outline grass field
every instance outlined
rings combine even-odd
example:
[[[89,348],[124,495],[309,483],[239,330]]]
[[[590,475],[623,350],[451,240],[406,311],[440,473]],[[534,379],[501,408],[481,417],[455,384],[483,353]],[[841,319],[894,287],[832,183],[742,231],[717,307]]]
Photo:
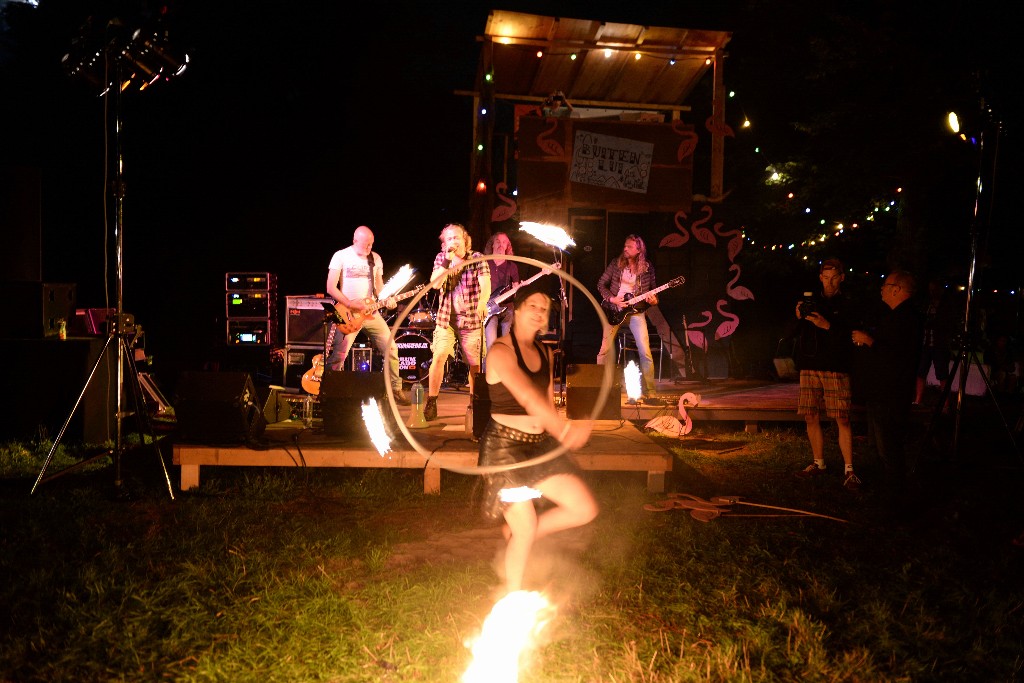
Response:
[[[1002,429],[979,407],[962,429],[957,453],[949,453],[949,425],[922,441],[914,494],[893,505],[878,493],[879,470],[862,435],[855,445],[864,491],[852,495],[841,488],[835,433],[827,433],[830,476],[803,482],[791,475],[810,460],[803,430],[780,425],[752,435],[730,428],[699,427],[682,440],[660,440],[676,456],[668,492],[702,498],[739,497],[722,514],[702,522],[685,509],[644,510],[671,497],[648,493],[640,473],[586,473],[603,509],[593,524],[539,546],[529,577],[558,607],[542,643],[522,663],[521,682],[815,681],[1024,681],[1024,549],[1012,543],[1024,530],[1021,460]],[[458,681],[470,661],[467,645],[498,596],[501,540],[499,529],[484,522],[473,505],[474,478],[448,473],[440,496],[423,495],[421,473],[404,470],[204,468],[202,489],[170,498],[150,449],[125,452],[123,484],[115,490],[111,466],[68,474],[29,493],[50,443],[0,448],[3,635],[0,681]],[[61,447],[55,468],[75,459]]]

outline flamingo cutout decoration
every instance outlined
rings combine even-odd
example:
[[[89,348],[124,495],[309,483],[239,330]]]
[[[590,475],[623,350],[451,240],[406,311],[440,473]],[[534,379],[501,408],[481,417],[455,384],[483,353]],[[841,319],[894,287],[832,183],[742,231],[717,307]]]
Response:
[[[558,126],[558,119],[550,119],[548,128],[536,137],[536,143],[545,154],[552,156],[564,156],[564,148],[558,141],[551,139],[551,135],[554,133]]]
[[[504,182],[499,182],[496,186],[496,196],[504,205],[494,207],[491,217],[491,222],[501,222],[513,217],[517,209],[516,202],[508,197],[505,193],[508,185]]]
[[[751,290],[744,286],[734,286],[740,276],[740,266],[736,264],[731,264],[728,271],[735,271],[735,275],[726,286],[726,292],[731,299],[742,300],[752,300],[755,298]]]
[[[683,210],[678,210],[674,217],[675,225],[682,235],[673,233],[665,236],[659,243],[659,247],[680,247],[689,241],[690,235],[683,223],[681,219],[685,220],[688,216]]]
[[[730,239],[727,246],[727,252],[729,257],[730,263],[734,262],[736,256],[741,251],[743,244],[743,239],[741,230],[737,229],[723,232],[720,229],[723,223],[718,221],[713,228],[714,232],[720,237],[724,238],[729,237]]]
[[[697,134],[691,129],[684,130],[679,127],[684,125],[681,120],[677,120],[672,123],[672,130],[683,138],[677,150],[677,161],[681,162],[684,159],[692,155],[698,142]]]
[[[693,235],[698,241],[713,246],[717,246],[717,242],[715,234],[709,229],[702,226],[709,221],[713,212],[710,206],[704,205],[701,209],[706,215],[691,225],[690,229]]]
[[[691,323],[687,325],[687,330],[686,334],[691,344],[698,347],[703,351],[707,352],[707,340],[702,330],[695,330],[692,328],[701,328],[707,325],[711,322],[713,315],[711,311],[706,310],[701,313],[704,318],[703,322],[697,323]]]
[[[727,300],[723,299],[719,299],[716,305],[717,311],[723,316],[728,319],[720,324],[716,330],[715,335],[716,340],[725,338],[733,334],[739,323],[739,316],[723,310],[723,306],[728,304]]]
[[[714,123],[713,117],[709,116],[705,122],[706,129],[713,134],[717,134],[730,137],[735,137],[735,134],[730,125],[724,123],[718,124]]]

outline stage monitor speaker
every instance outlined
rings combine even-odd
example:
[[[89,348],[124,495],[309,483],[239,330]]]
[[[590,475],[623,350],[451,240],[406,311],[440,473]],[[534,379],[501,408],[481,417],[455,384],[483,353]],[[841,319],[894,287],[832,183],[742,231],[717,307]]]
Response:
[[[177,401],[175,409],[179,439],[183,441],[205,443],[243,443],[257,439],[263,435],[266,423],[261,402],[249,373],[237,371],[219,372],[181,372],[177,386]]]
[[[605,370],[603,365],[593,364],[569,364],[566,370],[566,414],[569,419],[590,419],[601,388]],[[610,420],[621,420],[621,389],[617,368],[613,375],[613,384],[601,412],[593,419]]]
[[[383,407],[386,396],[383,373],[369,372],[334,371],[325,369],[321,378],[319,397],[325,434],[341,437],[350,442],[370,443],[362,416],[362,404],[373,397],[382,410],[382,414],[386,416],[391,412]]]

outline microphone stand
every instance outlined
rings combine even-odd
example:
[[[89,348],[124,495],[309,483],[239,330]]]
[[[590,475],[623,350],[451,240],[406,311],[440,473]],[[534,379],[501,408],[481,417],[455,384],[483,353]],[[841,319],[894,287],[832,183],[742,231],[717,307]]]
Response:
[[[559,338],[555,354],[557,358],[559,369],[559,390],[555,405],[565,406],[566,397],[567,365],[566,361],[567,355],[565,336],[567,327],[567,316],[568,302],[564,278],[558,276],[559,288],[559,301],[560,305],[559,318]],[[560,264],[560,268],[565,268],[565,254],[557,247],[552,247],[553,259]]]

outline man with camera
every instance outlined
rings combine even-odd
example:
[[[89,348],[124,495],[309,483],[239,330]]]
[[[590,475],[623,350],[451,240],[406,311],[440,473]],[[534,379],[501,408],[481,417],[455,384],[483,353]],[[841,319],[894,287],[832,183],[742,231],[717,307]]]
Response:
[[[823,288],[819,297],[805,293],[805,298],[796,304],[796,319],[792,337],[796,335],[795,361],[800,373],[800,389],[797,412],[804,416],[814,462],[795,474],[798,478],[809,479],[825,474],[824,439],[820,418],[821,411],[835,421],[838,431],[838,443],[844,462],[843,487],[850,491],[857,492],[861,482],[853,470],[852,434],[850,420],[850,411],[852,402],[850,377],[853,351],[852,330],[860,323],[856,309],[840,289],[845,277],[843,265],[839,259],[831,258],[820,263],[819,278]]]
[[[543,117],[566,118],[571,117],[574,107],[561,91],[556,91],[550,95],[544,102],[541,108],[541,113]]]

